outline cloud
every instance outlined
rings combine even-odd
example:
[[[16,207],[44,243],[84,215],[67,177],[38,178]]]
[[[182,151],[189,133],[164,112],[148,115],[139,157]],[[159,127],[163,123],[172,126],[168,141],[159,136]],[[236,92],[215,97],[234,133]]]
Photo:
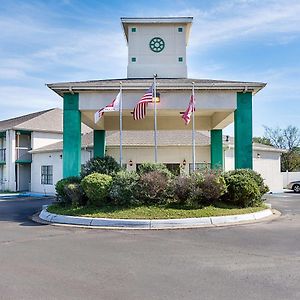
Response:
[[[192,32],[191,47],[193,52],[201,50],[205,52],[207,47],[214,47],[219,44],[234,40],[237,42],[242,38],[253,39],[260,39],[271,34],[273,39],[280,43],[284,42],[287,43],[295,38],[300,32],[300,2],[296,0],[285,1],[281,0],[261,1],[254,0],[252,1],[224,1],[209,10],[191,8],[182,12],[182,15],[194,15],[194,22]]]

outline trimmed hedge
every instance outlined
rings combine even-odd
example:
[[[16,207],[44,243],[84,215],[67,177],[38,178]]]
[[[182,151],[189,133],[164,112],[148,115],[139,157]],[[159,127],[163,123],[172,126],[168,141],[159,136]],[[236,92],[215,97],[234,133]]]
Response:
[[[72,206],[76,207],[83,206],[87,204],[87,198],[80,184],[78,183],[70,183],[64,186],[64,191],[68,198],[71,200]]]
[[[231,203],[238,205],[242,207],[255,206],[256,203],[261,202],[261,194],[258,186],[255,180],[249,176],[244,174],[237,174],[231,175],[226,177],[227,188],[228,192],[225,198],[225,200]]]
[[[81,181],[81,185],[84,191],[87,196],[89,205],[97,206],[101,206],[102,205],[106,202],[112,182],[112,177],[109,175],[97,173],[93,173],[93,174],[88,175]]]
[[[80,177],[75,177],[75,176],[73,177],[69,177],[62,179],[57,182],[55,186],[57,201],[62,203],[63,204],[68,204],[72,203],[72,199],[66,192],[65,187],[69,185],[70,184],[79,184],[80,182]]]
[[[105,174],[113,176],[118,172],[122,169],[121,168],[119,164],[113,157],[109,156],[106,156],[102,158],[93,158],[91,159],[82,166],[81,174],[81,178],[83,178],[93,173],[98,173]]]
[[[154,172],[158,172],[165,175],[168,178],[172,178],[173,176],[173,175],[167,168],[164,164],[160,163],[144,163],[140,165],[139,166],[137,172],[139,175],[143,175],[147,173]]]
[[[113,179],[112,186],[109,193],[110,198],[113,200],[114,204],[122,206],[128,206],[132,204],[136,204],[137,202],[137,187],[139,179],[139,175],[134,171],[121,171],[117,173]]]
[[[230,176],[233,175],[237,175],[248,176],[252,178],[256,183],[258,186],[261,196],[262,196],[269,191],[269,187],[264,183],[264,180],[260,174],[253,170],[249,169],[240,169],[236,170],[228,171],[226,174]]]

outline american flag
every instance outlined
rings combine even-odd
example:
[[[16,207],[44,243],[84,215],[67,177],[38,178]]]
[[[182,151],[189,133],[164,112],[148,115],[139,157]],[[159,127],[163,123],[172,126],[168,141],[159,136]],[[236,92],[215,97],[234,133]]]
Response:
[[[119,92],[116,98],[109,104],[105,106],[106,107],[100,109],[95,113],[94,118],[95,123],[97,123],[101,118],[104,114],[104,112],[120,111],[119,110],[119,109],[121,93]]]
[[[148,105],[149,102],[150,104],[153,100],[153,96],[154,84],[151,85],[151,86],[138,102],[135,107],[133,113],[133,119],[136,120],[142,119],[145,118],[146,114],[146,109]]]
[[[192,111],[195,111],[195,100],[192,94],[190,98],[189,104],[186,110],[182,116],[183,120],[185,121],[185,125],[188,125],[191,119],[191,115]]]

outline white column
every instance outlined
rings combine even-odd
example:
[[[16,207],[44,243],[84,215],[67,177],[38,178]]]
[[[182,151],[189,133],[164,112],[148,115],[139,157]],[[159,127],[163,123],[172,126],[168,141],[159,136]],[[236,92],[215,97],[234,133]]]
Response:
[[[7,189],[11,190],[12,191],[16,191],[16,181],[15,170],[16,150],[16,140],[15,138],[16,134],[14,130],[7,130],[6,133],[6,176],[5,176],[7,180]]]

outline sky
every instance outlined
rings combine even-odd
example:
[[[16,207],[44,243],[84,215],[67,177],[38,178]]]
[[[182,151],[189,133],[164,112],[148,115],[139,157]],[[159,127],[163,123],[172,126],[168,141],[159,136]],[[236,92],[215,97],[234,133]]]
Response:
[[[0,0],[0,120],[54,107],[62,107],[62,99],[44,85],[48,83],[126,77],[127,57],[127,48],[120,21],[120,17],[194,16],[194,20],[187,52],[188,78],[198,78],[266,82],[267,86],[253,97],[253,126],[254,136],[263,136],[264,126],[275,127],[285,127],[289,125],[300,127],[300,0],[206,0],[190,1],[186,0],[134,1],[89,1],[61,0],[33,1],[29,0],[15,1]],[[230,135],[234,128],[230,125],[224,132]]]

